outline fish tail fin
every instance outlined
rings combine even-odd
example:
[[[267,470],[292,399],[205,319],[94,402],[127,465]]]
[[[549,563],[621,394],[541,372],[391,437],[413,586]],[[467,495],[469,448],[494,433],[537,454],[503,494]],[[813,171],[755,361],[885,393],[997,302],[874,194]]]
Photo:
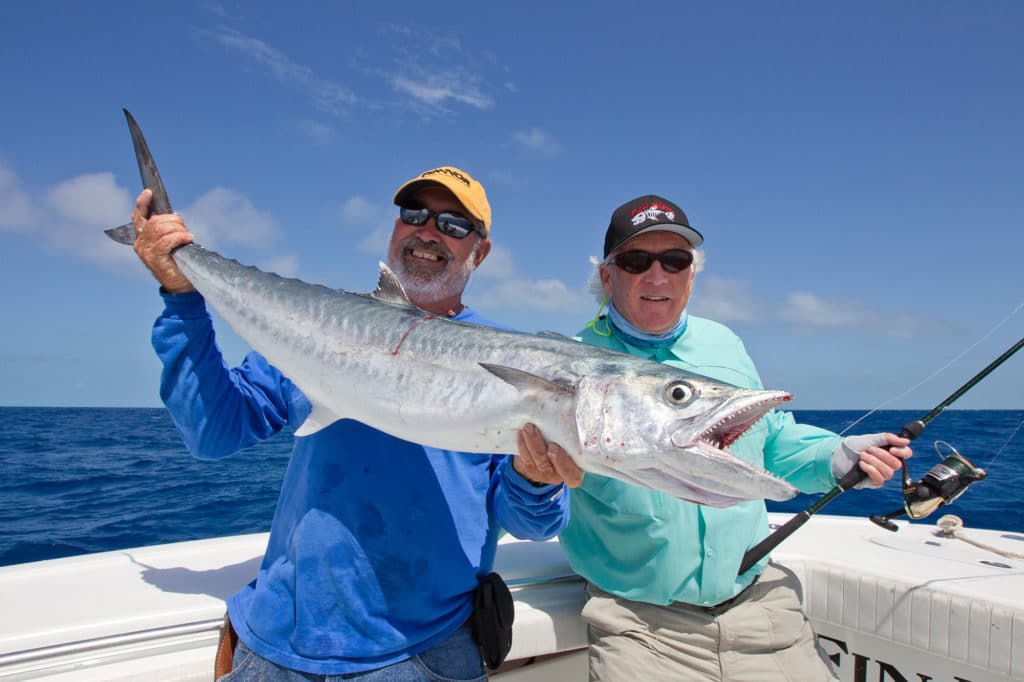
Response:
[[[116,242],[127,245],[133,245],[136,239],[136,232],[133,223],[126,223],[126,224],[113,228],[108,229],[104,231],[106,235]]]
[[[140,173],[144,187],[152,190],[152,198],[150,208],[151,214],[168,214],[172,212],[170,204],[165,188],[147,144],[137,123],[134,118],[127,109],[123,109],[130,131]],[[129,223],[105,231],[108,237],[119,243],[129,245],[134,244],[136,237],[134,226]]]

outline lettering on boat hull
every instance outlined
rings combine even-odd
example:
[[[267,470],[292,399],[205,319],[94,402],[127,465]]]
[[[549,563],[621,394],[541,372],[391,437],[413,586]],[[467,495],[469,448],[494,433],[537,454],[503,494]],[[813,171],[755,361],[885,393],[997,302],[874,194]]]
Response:
[[[820,645],[839,672],[841,680],[855,682],[975,682],[971,679],[947,672],[939,677],[928,673],[919,671],[919,667],[909,661],[889,662],[877,657],[860,653],[845,640],[819,634],[818,639]]]

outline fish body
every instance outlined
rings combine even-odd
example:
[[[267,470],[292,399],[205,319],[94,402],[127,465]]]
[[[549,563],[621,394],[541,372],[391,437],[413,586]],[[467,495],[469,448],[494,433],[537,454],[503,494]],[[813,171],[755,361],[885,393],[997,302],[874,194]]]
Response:
[[[312,411],[295,436],[306,437],[340,419],[354,419],[396,437],[440,449],[481,453],[516,453],[518,432],[525,423],[535,423],[548,440],[560,444],[582,470],[612,477],[698,503],[721,507],[754,498],[789,499],[797,492],[789,484],[731,455],[725,449],[769,410],[792,397],[786,392],[743,389],[660,363],[585,344],[557,334],[530,334],[468,324],[426,312],[410,303],[395,275],[383,263],[377,290],[369,295],[339,291],[247,267],[193,243],[178,248],[172,255],[180,271],[241,337],[295,383],[310,400]],[[171,206],[141,134],[127,110],[144,185],[163,198],[153,206]],[[135,230],[129,225],[107,231],[115,240],[131,244]]]

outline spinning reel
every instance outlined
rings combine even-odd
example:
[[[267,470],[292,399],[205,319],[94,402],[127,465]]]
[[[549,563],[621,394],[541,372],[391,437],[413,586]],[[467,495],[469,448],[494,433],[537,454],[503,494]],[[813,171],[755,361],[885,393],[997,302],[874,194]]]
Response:
[[[920,519],[929,515],[941,506],[951,503],[964,493],[970,485],[985,478],[987,474],[984,469],[977,467],[948,443],[938,440],[934,445],[942,461],[934,466],[916,483],[911,481],[907,463],[904,461],[902,489],[905,507],[885,515],[870,515],[870,520],[883,528],[895,532],[899,528],[890,520],[906,514],[912,519]]]

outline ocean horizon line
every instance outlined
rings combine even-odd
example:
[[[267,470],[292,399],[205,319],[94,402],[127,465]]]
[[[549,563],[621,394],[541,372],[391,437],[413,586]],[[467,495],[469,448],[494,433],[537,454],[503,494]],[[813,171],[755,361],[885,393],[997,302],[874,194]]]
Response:
[[[167,410],[163,405],[134,405],[128,406],[102,405],[22,405],[0,404],[0,409],[87,409],[110,410],[140,409],[151,410]],[[920,412],[927,415],[935,406],[919,408],[906,407],[888,408],[830,407],[804,407],[782,408],[786,411],[795,412],[822,412],[827,411],[856,412]],[[951,407],[944,409],[942,413],[953,412],[1024,412],[1024,406],[1020,407]]]

